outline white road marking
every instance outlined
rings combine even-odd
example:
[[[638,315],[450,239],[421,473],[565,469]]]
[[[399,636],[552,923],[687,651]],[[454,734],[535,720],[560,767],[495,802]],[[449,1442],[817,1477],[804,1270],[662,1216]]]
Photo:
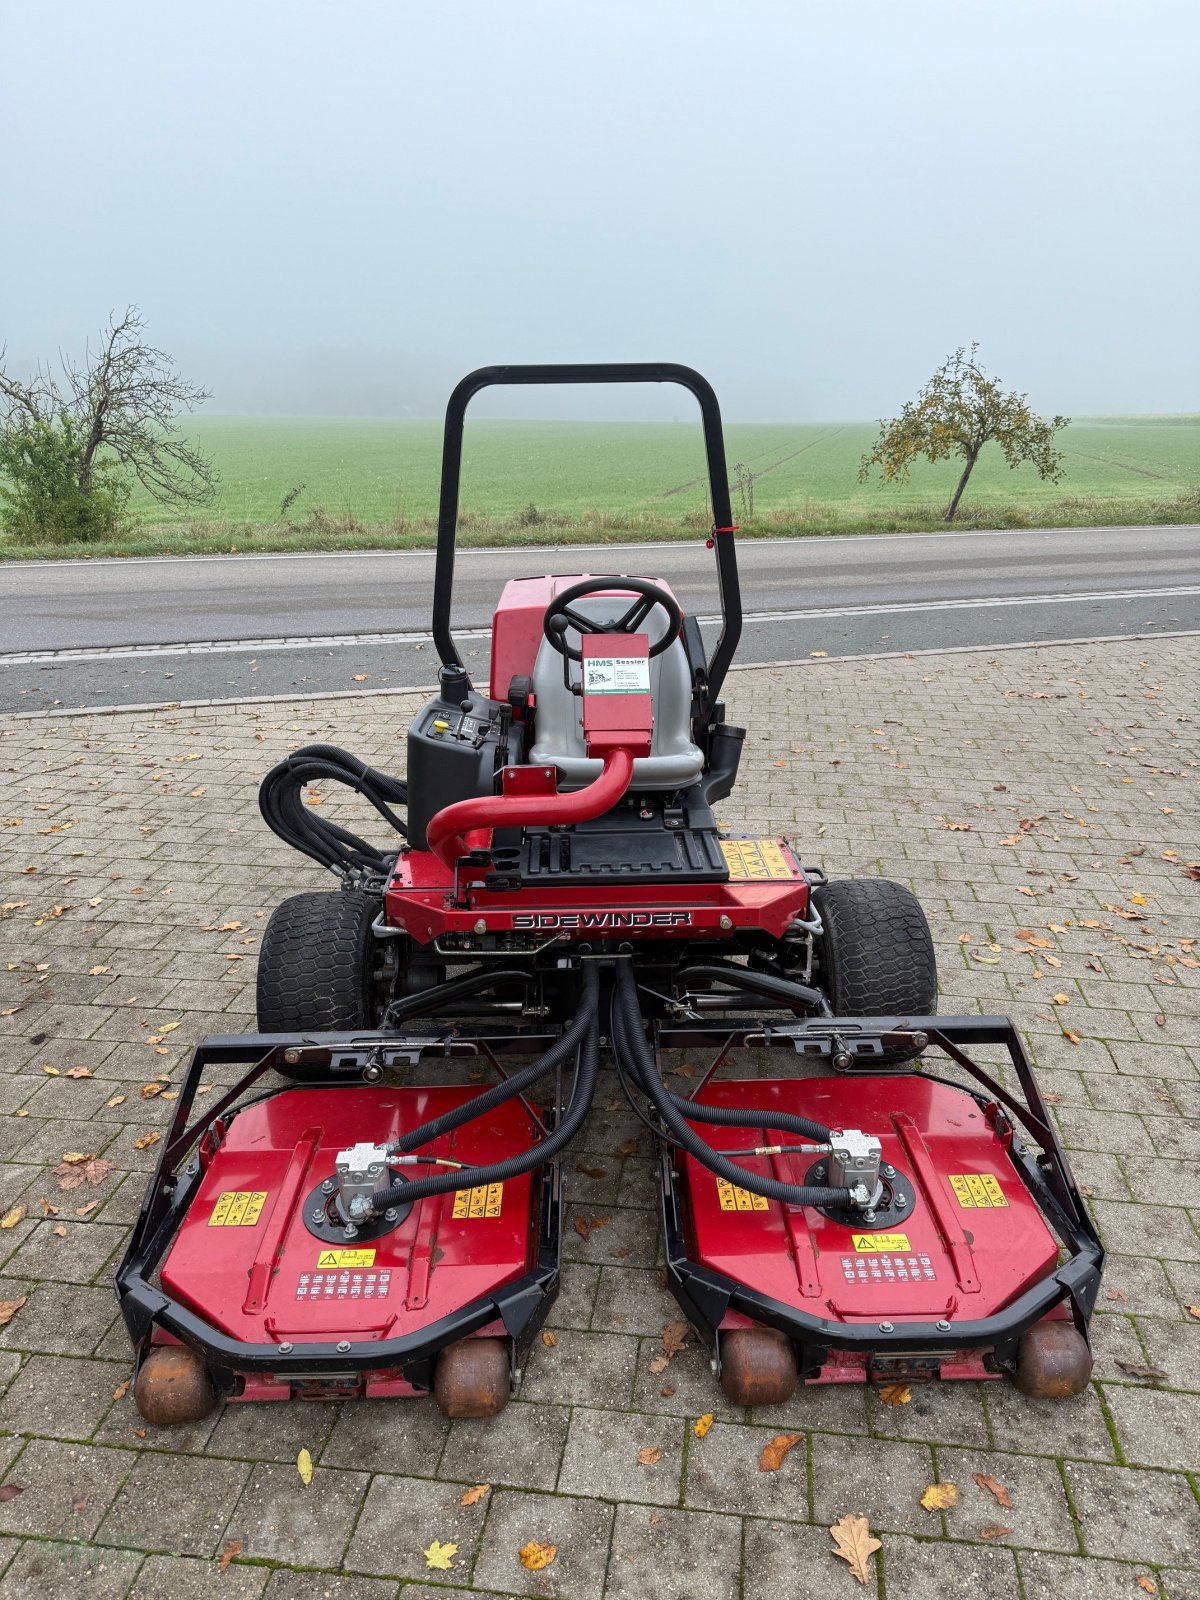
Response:
[[[413,631],[199,641],[183,643],[72,648],[47,651],[0,654],[0,667],[126,659],[152,659],[183,656],[308,649],[332,650],[349,646],[380,645],[431,645],[433,636],[427,631]],[[1043,605],[1085,604],[1092,602],[1131,602],[1139,599],[1200,596],[1200,585],[981,598],[948,599],[921,603],[910,602],[753,612],[744,614],[743,625],[918,613]],[[455,639],[484,640],[490,638],[490,628],[456,630]],[[700,624],[717,625],[721,620],[719,614],[699,617]]]

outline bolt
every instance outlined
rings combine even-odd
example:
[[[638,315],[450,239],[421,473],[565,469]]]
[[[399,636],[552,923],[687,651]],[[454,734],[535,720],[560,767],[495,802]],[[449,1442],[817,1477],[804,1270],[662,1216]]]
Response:
[[[936,1327],[939,1332],[949,1332],[951,1328],[951,1323],[947,1320],[940,1320],[936,1323]]]
[[[878,1326],[879,1332],[886,1334],[891,1334],[894,1330],[894,1325],[890,1322],[881,1322]]]
[[[925,1049],[928,1045],[929,1039],[926,1033],[918,1031],[912,1035],[912,1043],[916,1050],[920,1051]]]
[[[895,1170],[893,1166],[889,1164],[884,1164],[882,1170],[885,1176],[889,1177],[889,1178],[895,1175]]]
[[[813,1176],[817,1179],[823,1179],[826,1174],[826,1167],[822,1164],[817,1166],[813,1170]]]
[[[719,920],[719,925],[721,929],[727,931],[731,929],[733,925],[732,920],[728,915],[722,914]]]
[[[864,1213],[864,1220],[872,1225],[876,1220],[876,1213],[874,1209],[867,1209]]]
[[[288,1354],[292,1351],[293,1347],[292,1343],[288,1342],[281,1342],[278,1347],[279,1353],[284,1354]]]
[[[337,1353],[348,1353],[351,1348],[351,1342],[347,1340],[342,1340],[337,1343],[336,1347]]]
[[[398,1215],[398,1208],[393,1206],[386,1209],[384,1215],[386,1221],[395,1221]]]
[[[895,1195],[895,1202],[897,1206],[902,1207],[908,1203],[907,1197],[904,1193],[898,1192]]]
[[[284,1060],[286,1064],[293,1065],[298,1064],[300,1060],[300,1051],[295,1048],[288,1048],[284,1053]]]
[[[487,924],[485,919],[481,917],[477,919],[474,925],[474,932],[477,934],[484,934],[487,930]]]
[[[846,1051],[839,1051],[833,1055],[832,1063],[835,1069],[839,1071],[846,1071],[852,1066],[852,1057],[850,1053]]]
[[[324,1181],[321,1186],[322,1192],[326,1194],[332,1194],[336,1188],[336,1182],[332,1177]]]
[[[383,1069],[375,1063],[366,1067],[363,1074],[365,1080],[371,1082],[375,1082],[382,1078],[383,1074]]]
[[[354,1223],[347,1223],[344,1229],[345,1237],[350,1238],[357,1236],[359,1229]]]
[[[310,1214],[310,1220],[315,1223],[319,1223],[325,1221],[325,1211],[321,1208],[317,1208]]]

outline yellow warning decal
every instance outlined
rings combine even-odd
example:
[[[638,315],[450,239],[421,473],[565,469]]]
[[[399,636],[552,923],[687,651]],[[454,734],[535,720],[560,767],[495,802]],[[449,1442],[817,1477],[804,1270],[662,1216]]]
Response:
[[[503,1182],[479,1186],[455,1192],[452,1214],[453,1219],[474,1219],[498,1217],[502,1209]]]
[[[770,838],[752,839],[724,839],[720,841],[731,879],[752,880],[792,879],[799,876],[788,863],[778,840]]]
[[[1003,1208],[1009,1205],[997,1180],[992,1174],[949,1174],[949,1181],[961,1208]]]
[[[224,1191],[219,1196],[208,1221],[208,1226],[254,1226],[258,1221],[268,1194],[264,1191]]]
[[[330,1249],[319,1252],[315,1270],[325,1270],[345,1268],[359,1268],[370,1267],[374,1265],[376,1254],[375,1249]]]
[[[723,1179],[717,1177],[716,1182],[720,1208],[724,1211],[763,1211],[768,1209],[768,1202],[766,1197],[735,1186]]]
[[[908,1236],[903,1233],[889,1233],[885,1234],[852,1234],[855,1253],[909,1253],[911,1248]]]

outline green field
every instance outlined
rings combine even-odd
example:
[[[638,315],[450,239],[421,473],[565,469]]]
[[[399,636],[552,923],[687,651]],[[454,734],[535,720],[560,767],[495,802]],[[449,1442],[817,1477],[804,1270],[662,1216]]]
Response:
[[[202,512],[166,512],[145,495],[134,496],[130,536],[100,553],[147,553],[154,550],[420,545],[429,542],[436,511],[441,432],[435,421],[214,417],[194,419],[192,430],[217,463],[221,479],[218,500]],[[558,541],[575,536],[621,540],[658,527],[669,537],[703,526],[709,514],[698,424],[475,421],[467,425],[462,486],[463,538],[469,542]],[[1061,435],[1067,470],[1059,484],[1043,483],[1029,467],[1010,472],[996,447],[984,450],[958,517],[964,526],[1016,526],[1200,520],[1200,416],[1096,419],[1076,421]],[[728,425],[727,458],[753,474],[753,500],[734,489],[734,516],[748,533],[877,531],[937,526],[959,471],[954,462],[916,468],[908,485],[858,484],[858,460],[876,436],[872,424]],[[46,555],[87,553],[74,546],[5,552]],[[299,489],[286,512],[280,508],[291,490]]]

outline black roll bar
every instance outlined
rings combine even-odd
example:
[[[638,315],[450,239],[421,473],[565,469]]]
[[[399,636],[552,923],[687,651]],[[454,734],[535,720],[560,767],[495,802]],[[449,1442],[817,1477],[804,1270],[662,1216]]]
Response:
[[[450,627],[464,422],[467,405],[474,395],[487,386],[611,383],[675,383],[689,390],[699,402],[704,434],[713,520],[713,543],[716,557],[722,626],[708,669],[708,721],[741,635],[742,612],[719,400],[708,381],[691,367],[673,363],[607,363],[603,364],[498,365],[480,368],[464,377],[451,394],[446,413],[441,479],[433,605],[433,636],[442,664],[465,669]]]

